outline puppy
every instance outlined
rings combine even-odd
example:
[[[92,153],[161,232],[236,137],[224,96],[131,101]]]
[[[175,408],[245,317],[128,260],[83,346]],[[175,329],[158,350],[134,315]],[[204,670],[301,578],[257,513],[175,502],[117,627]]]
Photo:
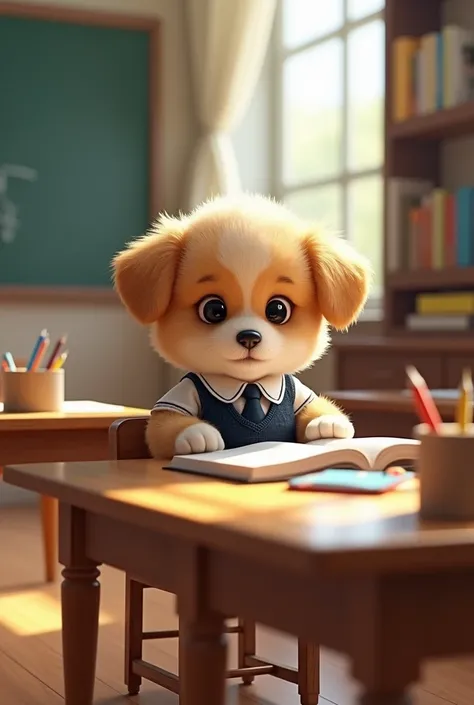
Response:
[[[147,430],[147,442],[153,457],[168,458],[177,453],[198,453],[271,440],[304,442],[326,437],[352,437],[355,431],[349,420],[333,402],[315,394],[292,375],[320,358],[329,345],[328,324],[341,331],[356,320],[367,298],[370,276],[369,264],[344,241],[309,228],[282,205],[261,196],[242,195],[237,197],[219,197],[203,204],[192,213],[178,218],[160,216],[144,237],[133,242],[113,260],[116,289],[122,301],[134,318],[151,328],[152,344],[165,360],[189,373],[154,405]]]

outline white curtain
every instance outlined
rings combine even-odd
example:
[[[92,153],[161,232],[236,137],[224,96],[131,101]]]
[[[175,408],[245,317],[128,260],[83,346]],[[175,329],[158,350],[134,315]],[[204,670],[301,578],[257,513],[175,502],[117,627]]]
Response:
[[[186,0],[186,10],[189,27],[190,57],[196,109],[199,122],[200,132],[191,163],[189,177],[188,207],[192,208],[210,196],[235,192],[240,189],[238,165],[229,134],[237,125],[249,103],[262,68],[268,46],[277,0]]]

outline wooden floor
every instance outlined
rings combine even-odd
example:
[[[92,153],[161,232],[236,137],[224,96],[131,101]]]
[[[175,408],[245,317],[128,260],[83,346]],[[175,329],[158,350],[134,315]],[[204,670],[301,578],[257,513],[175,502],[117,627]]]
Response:
[[[63,701],[60,624],[59,584],[46,587],[37,580],[42,574],[38,511],[27,509],[0,509],[0,702],[4,705],[61,705]],[[177,705],[178,697],[145,681],[140,696],[126,697],[122,678],[124,581],[121,573],[105,567],[102,576],[102,602],[98,665],[94,705],[125,705],[130,702],[145,705]],[[415,702],[419,705],[474,704],[474,658],[427,665],[422,686],[417,688]],[[260,676],[251,687],[241,687],[237,681],[229,681],[227,705],[297,705],[299,701],[295,687],[268,676]],[[321,705],[355,705],[356,688],[351,680],[347,664],[339,655],[324,651],[322,663]],[[165,593],[149,589],[146,600],[146,628],[172,628],[175,624],[173,598]],[[259,652],[275,660],[291,665],[295,663],[296,650],[294,640],[262,628],[259,632]],[[145,657],[162,667],[172,670],[177,669],[177,650],[175,641],[147,643]],[[230,658],[235,660],[235,650],[232,642]]]

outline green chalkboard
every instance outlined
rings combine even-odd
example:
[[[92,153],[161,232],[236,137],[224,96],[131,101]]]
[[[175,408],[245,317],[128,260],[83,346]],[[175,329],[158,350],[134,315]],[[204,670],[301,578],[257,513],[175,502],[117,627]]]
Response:
[[[37,177],[34,181],[8,177],[6,198],[0,194],[0,285],[42,287],[111,287],[110,260],[125,242],[142,233],[149,220],[149,157],[148,32],[144,31],[0,16],[0,189],[2,164],[21,165],[35,170]],[[15,218],[20,221],[17,227],[11,225]]]

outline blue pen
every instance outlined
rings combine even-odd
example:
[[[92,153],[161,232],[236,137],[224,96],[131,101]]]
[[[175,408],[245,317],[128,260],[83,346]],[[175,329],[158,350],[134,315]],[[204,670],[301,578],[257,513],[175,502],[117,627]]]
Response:
[[[3,355],[3,359],[6,363],[8,367],[8,370],[13,372],[17,371],[17,368],[13,357],[10,352],[5,352]]]
[[[30,371],[35,360],[39,349],[42,343],[48,336],[48,331],[44,328],[41,333],[36,342],[27,365],[26,367],[26,371]]]

